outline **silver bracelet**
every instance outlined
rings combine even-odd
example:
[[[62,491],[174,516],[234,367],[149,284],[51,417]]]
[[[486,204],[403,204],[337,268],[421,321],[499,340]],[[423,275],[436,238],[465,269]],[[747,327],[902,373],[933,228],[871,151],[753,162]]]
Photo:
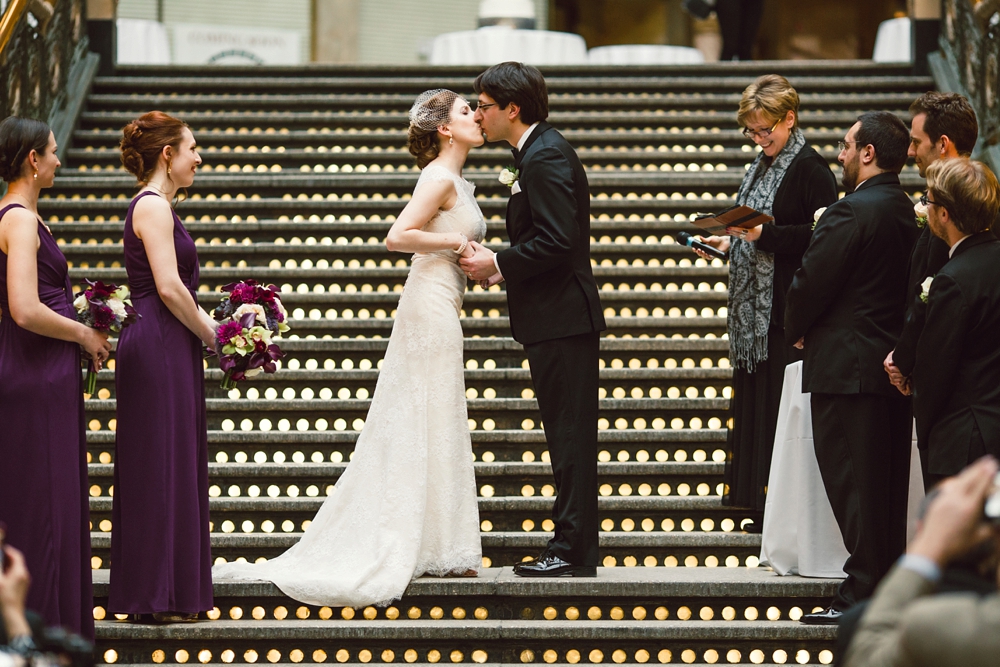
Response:
[[[464,252],[468,245],[468,240],[465,236],[460,234],[463,240],[458,249],[454,249],[455,254],[461,256]]]

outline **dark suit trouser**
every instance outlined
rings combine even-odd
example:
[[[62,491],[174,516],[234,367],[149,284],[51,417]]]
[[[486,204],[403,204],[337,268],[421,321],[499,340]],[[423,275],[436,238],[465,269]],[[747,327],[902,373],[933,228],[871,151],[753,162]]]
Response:
[[[909,471],[912,437],[912,419],[909,399],[902,397],[889,397],[872,394],[833,394],[811,393],[811,402],[814,445],[819,467],[829,499],[850,556],[843,567],[847,577],[839,589],[833,607],[842,611],[872,595],[876,586],[905,548]]]
[[[594,566],[598,564],[598,529],[597,436],[599,373],[599,333],[595,332],[524,345],[549,450],[557,494],[553,510],[554,536],[548,543],[548,550],[564,560],[575,565]]]

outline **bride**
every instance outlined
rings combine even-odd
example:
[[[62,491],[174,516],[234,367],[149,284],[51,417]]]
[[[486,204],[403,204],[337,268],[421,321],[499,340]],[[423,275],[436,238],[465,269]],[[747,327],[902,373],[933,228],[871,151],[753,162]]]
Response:
[[[270,580],[291,598],[309,604],[335,606],[385,605],[401,597],[411,579],[426,574],[441,576],[476,576],[482,561],[477,498],[463,374],[463,334],[459,318],[467,279],[458,264],[459,256],[474,254],[469,241],[482,242],[487,227],[474,196],[474,186],[460,176],[470,149],[485,143],[468,102],[453,92],[440,89],[423,92],[410,109],[409,148],[422,172],[412,197],[390,230],[386,242],[387,250],[414,253],[365,425],[357,441],[353,458],[298,543],[276,558],[261,563],[231,562],[213,567],[213,579]]]

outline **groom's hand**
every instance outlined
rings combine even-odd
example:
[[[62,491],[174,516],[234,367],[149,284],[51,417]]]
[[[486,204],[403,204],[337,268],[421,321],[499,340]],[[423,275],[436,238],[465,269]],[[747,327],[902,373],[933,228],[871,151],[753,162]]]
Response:
[[[498,273],[497,269],[494,263],[494,252],[474,241],[470,241],[469,246],[474,248],[475,252],[471,257],[463,257],[458,261],[462,269],[471,280],[480,281],[486,280]]]

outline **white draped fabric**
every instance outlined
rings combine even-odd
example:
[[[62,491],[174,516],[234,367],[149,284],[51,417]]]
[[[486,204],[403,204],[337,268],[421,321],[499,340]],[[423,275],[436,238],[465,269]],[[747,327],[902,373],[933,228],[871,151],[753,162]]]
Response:
[[[592,65],[659,65],[682,64],[700,64],[705,62],[704,56],[698,49],[687,47],[663,45],[615,45],[591,48],[588,54],[588,63]]]
[[[578,65],[587,63],[586,41],[579,35],[559,32],[538,30],[521,30],[500,26],[490,26],[471,31],[462,31],[439,35],[433,41],[430,52],[430,64],[435,65],[481,65],[488,66],[507,61],[518,61],[533,65]]]
[[[166,27],[161,23],[149,20],[120,18],[116,20],[117,38],[117,63],[122,64],[171,64],[171,51]]]
[[[886,20],[879,24],[872,59],[876,62],[908,62],[912,60],[911,49],[911,25],[909,17],[903,17]]]
[[[849,556],[825,489],[815,454],[812,435],[810,394],[801,392],[801,378],[803,362],[799,361],[786,367],[779,411],[765,507],[760,561],[762,565],[769,565],[777,574],[832,578],[844,578],[843,566]],[[915,516],[924,494],[920,462],[914,433],[910,469],[908,537],[912,536],[915,525]]]

